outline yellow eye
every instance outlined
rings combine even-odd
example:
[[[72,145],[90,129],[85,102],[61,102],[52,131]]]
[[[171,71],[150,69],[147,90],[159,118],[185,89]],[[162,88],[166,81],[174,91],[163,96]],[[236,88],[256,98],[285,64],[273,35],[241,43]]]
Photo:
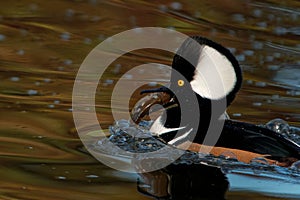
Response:
[[[182,80],[178,80],[178,86],[183,86],[184,85],[184,81]]]

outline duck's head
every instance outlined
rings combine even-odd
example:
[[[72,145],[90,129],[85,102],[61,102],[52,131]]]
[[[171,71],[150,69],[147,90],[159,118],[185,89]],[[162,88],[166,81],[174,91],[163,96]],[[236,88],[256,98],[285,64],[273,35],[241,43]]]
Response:
[[[200,112],[202,122],[210,121],[212,113],[212,105],[219,105],[219,102],[222,102],[217,111],[216,117],[220,117],[225,112],[226,108],[234,99],[236,94],[241,87],[242,79],[242,75],[241,70],[237,61],[230,51],[219,44],[202,37],[195,36],[189,38],[181,45],[173,59],[171,79],[169,87],[162,87],[155,89],[142,91],[142,93],[154,93],[161,98],[147,100],[147,103],[143,102],[138,105],[138,109],[134,109],[132,113],[133,120],[137,122],[148,112],[150,107],[155,104],[159,104],[167,109],[166,118],[164,123],[164,127],[171,128],[178,128],[182,118],[180,118],[183,106],[187,113]],[[186,124],[190,119],[186,119]],[[153,126],[158,126],[155,122]]]

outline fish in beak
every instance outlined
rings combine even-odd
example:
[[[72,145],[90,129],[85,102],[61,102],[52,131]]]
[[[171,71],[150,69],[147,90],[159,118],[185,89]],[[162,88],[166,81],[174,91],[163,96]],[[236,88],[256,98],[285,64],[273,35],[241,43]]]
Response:
[[[167,109],[171,107],[178,106],[176,102],[174,94],[172,93],[170,89],[164,86],[162,86],[162,87],[154,89],[145,90],[141,91],[141,94],[144,94],[148,93],[150,94],[142,98],[136,103],[134,107],[131,111],[131,117],[133,121],[137,124],[146,116],[150,115],[150,108],[154,106],[155,105],[160,105],[164,108]],[[152,112],[159,111],[154,109],[153,109]]]

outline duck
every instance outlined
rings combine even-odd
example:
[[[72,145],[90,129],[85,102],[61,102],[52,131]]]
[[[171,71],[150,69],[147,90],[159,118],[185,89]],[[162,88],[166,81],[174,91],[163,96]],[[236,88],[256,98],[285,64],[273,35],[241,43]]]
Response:
[[[253,159],[259,157],[266,159],[268,163],[283,166],[289,166],[300,159],[300,145],[284,136],[264,127],[245,122],[232,120],[228,117],[226,110],[234,100],[238,92],[241,88],[243,79],[241,68],[237,60],[229,50],[220,44],[201,36],[190,36],[181,44],[173,58],[172,65],[171,76],[169,85],[157,88],[144,90],[140,93],[148,95],[140,99],[131,111],[131,118],[136,123],[140,122],[145,116],[149,115],[151,107],[157,104],[164,108],[164,112],[155,120],[149,130],[153,136],[167,144],[179,148],[197,152],[201,151],[206,149],[209,153],[219,156],[227,152],[233,153],[239,161],[249,163]]]

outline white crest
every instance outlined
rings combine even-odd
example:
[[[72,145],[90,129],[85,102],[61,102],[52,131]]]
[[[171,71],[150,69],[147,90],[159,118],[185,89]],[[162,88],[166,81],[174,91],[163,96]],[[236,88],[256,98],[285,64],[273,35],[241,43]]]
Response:
[[[220,99],[224,97],[231,91],[232,91],[236,83],[237,79],[232,63],[223,55],[215,49],[206,45],[201,48],[198,63],[196,67],[195,74],[191,82],[191,86],[194,91],[202,97],[215,100]]]

